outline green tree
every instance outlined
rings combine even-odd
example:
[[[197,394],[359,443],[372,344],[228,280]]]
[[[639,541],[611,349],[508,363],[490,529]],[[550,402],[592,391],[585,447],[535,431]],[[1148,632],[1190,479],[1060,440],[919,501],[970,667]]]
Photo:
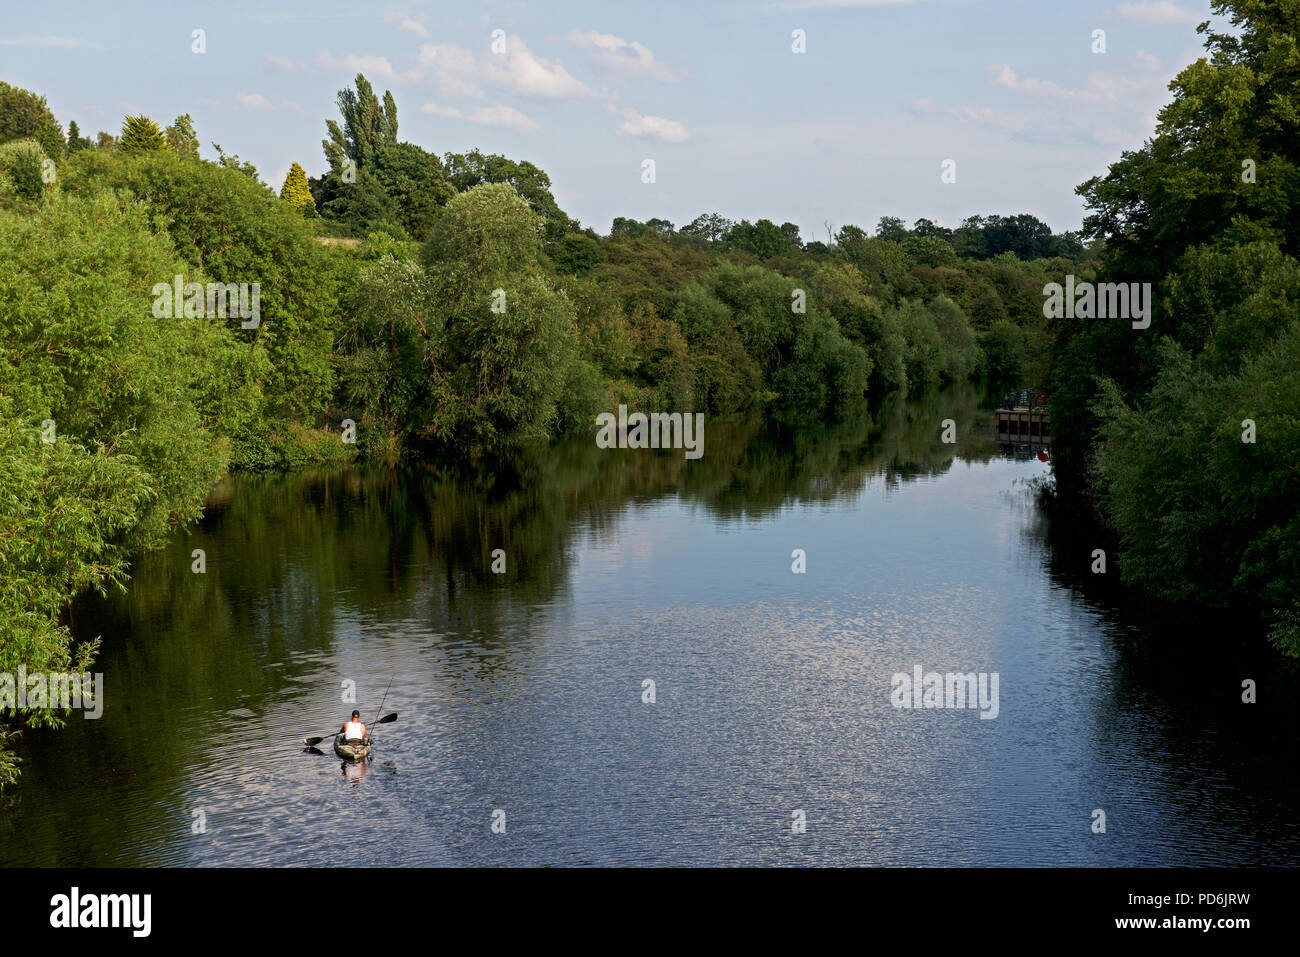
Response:
[[[710,244],[718,242],[727,234],[734,224],[729,220],[716,213],[698,215],[690,224],[682,227],[681,233],[707,240]]]
[[[337,327],[342,266],[338,257],[317,242],[302,215],[253,178],[211,162],[195,162],[166,153],[118,155],[89,151],[76,154],[63,181],[64,188],[79,195],[118,189],[146,202],[162,216],[178,255],[216,282],[258,286],[259,308],[256,327],[244,326],[253,319],[229,310],[222,321],[242,344],[244,378],[228,399],[241,410],[225,433],[235,444],[235,462],[242,467],[279,467],[298,454],[299,428],[320,425],[332,397],[334,381],[332,350]],[[170,280],[168,274],[156,277],[153,282]]]
[[[434,314],[445,317],[432,344],[433,401],[421,431],[425,438],[473,452],[499,453],[549,435],[555,427],[560,397],[572,365],[578,360],[572,302],[551,287],[541,269],[542,222],[510,185],[487,182],[455,197],[435,224],[421,254],[429,279]]]
[[[322,217],[335,228],[349,236],[362,237],[378,231],[398,240],[409,239],[402,217],[402,211],[397,202],[383,187],[375,175],[369,170],[358,172],[351,183],[332,171],[322,178],[308,181]]]
[[[166,127],[165,136],[170,147],[177,155],[195,158],[199,157],[197,136],[191,116],[187,113],[177,117],[171,126]]]
[[[125,116],[118,146],[119,151],[126,153],[151,152],[171,152],[172,148],[166,137],[154,122],[146,116]]]
[[[1127,320],[1057,321],[1059,342],[1052,371],[1054,462],[1062,492],[1093,496],[1122,537],[1121,575],[1143,590],[1166,598],[1258,609],[1273,623],[1273,640],[1290,654],[1300,654],[1300,608],[1293,595],[1300,571],[1300,522],[1295,471],[1297,444],[1294,372],[1300,341],[1295,317],[1300,306],[1300,173],[1296,153],[1300,123],[1300,0],[1213,0],[1212,9],[1232,22],[1231,34],[1200,26],[1209,55],[1186,67],[1170,85],[1174,98],[1160,111],[1154,137],[1078,188],[1089,208],[1084,235],[1105,242],[1100,280],[1151,283],[1156,291],[1149,330],[1133,330]],[[1259,434],[1250,442],[1247,418]]]
[[[902,243],[910,234],[904,222],[900,218],[887,216],[880,219],[877,226],[876,237],[885,241]]]
[[[749,252],[761,260],[791,253],[797,249],[796,242],[784,231],[770,220],[761,219],[752,224],[745,220],[735,224],[728,230],[722,241],[725,249]],[[797,229],[795,235],[797,240]]]
[[[43,170],[47,158],[36,139],[10,141],[0,146],[0,201],[6,202],[12,197],[27,203],[39,199],[44,191]]]
[[[543,238],[548,243],[554,243],[566,232],[580,227],[559,208],[551,192],[551,180],[544,171],[528,161],[514,161],[497,154],[484,154],[476,149],[464,154],[445,154],[444,165],[448,180],[457,191],[463,192],[485,183],[502,183],[510,185],[517,193],[544,222]]]
[[[610,237],[618,236],[632,238],[638,238],[649,235],[651,231],[649,226],[634,219],[623,217],[616,217],[612,220]]]
[[[341,173],[350,161],[358,169],[367,168],[382,148],[397,145],[398,124],[396,106],[390,91],[385,91],[382,106],[369,81],[359,72],[355,78],[355,90],[348,88],[339,91],[336,100],[343,122],[342,129],[336,120],[327,120],[328,138],[321,142],[332,172]]]
[[[64,156],[64,134],[47,105],[45,97],[0,81],[0,143],[24,139],[33,139],[38,142],[47,157],[56,158]]]
[[[69,123],[67,143],[67,154],[69,155],[83,149],[93,148],[94,144],[89,138],[81,136],[76,120]]]
[[[279,197],[298,210],[307,218],[313,218],[317,215],[314,200],[308,186],[304,169],[295,161],[286,175]]]
[[[551,252],[552,257],[558,272],[573,275],[584,275],[605,260],[599,245],[594,238],[579,232],[571,232],[564,235]]]
[[[0,212],[0,306],[9,320],[0,325],[0,567],[0,671],[73,671],[86,669],[94,646],[74,647],[64,620],[67,604],[79,591],[123,585],[137,550],[161,546],[174,528],[197,519],[208,491],[225,468],[230,446],[221,438],[242,395],[243,350],[221,321],[184,314],[158,315],[150,289],[162,277],[191,272],[167,236],[155,234],[154,213],[145,206],[108,192],[85,196],[59,195],[23,214]],[[59,724],[55,711],[33,710],[0,716],[0,744],[14,727]],[[11,756],[0,751],[0,785],[13,778],[16,769]]]
[[[455,194],[455,190],[447,180],[439,159],[418,146],[407,142],[383,146],[375,153],[369,171],[376,184],[392,199],[397,211],[397,217],[408,235],[420,243],[425,239],[431,226],[447,203]]]

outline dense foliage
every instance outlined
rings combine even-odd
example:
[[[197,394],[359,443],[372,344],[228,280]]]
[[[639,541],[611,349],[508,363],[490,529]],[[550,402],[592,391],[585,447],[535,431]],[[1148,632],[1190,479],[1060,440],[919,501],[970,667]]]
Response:
[[[1107,240],[1101,275],[1108,280],[1152,283],[1157,291],[1150,329],[1134,331],[1125,320],[1064,321],[1053,376],[1052,403],[1058,481],[1064,490],[1094,499],[1121,536],[1123,577],[1157,596],[1260,609],[1271,619],[1275,644],[1300,656],[1300,608],[1294,593],[1300,574],[1300,400],[1295,374],[1300,365],[1300,181],[1296,150],[1300,137],[1300,0],[1215,0],[1214,10],[1232,20],[1234,34],[1219,34],[1202,25],[1209,55],[1186,67],[1171,85],[1173,99],[1160,113],[1155,137],[1079,188],[1092,212],[1084,224],[1087,234]]]
[[[86,197],[56,195],[33,211],[0,213],[0,308],[7,317],[0,360],[0,566],[0,672],[80,670],[90,649],[71,649],[62,615],[77,591],[123,582],[134,550],[161,544],[174,524],[196,519],[208,489],[226,467],[230,427],[242,356],[230,330],[202,317],[155,318],[149,290],[158,276],[185,269],[167,235],[154,232],[149,209],[107,193]],[[55,720],[52,712],[33,711],[26,716],[33,725]],[[0,783],[13,770],[0,756]]]

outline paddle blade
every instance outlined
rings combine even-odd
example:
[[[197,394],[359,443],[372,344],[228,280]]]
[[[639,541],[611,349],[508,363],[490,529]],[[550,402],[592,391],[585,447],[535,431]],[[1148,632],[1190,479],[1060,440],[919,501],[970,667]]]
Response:
[[[314,747],[324,740],[326,736],[322,736],[318,737],[309,737],[303,739],[303,744],[308,747]]]
[[[378,724],[391,723],[397,719],[398,713],[394,712],[384,716],[374,723]]]

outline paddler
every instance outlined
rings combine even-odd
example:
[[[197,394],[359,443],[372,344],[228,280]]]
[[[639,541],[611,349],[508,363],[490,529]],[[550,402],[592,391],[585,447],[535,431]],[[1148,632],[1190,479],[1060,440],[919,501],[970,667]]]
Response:
[[[349,721],[344,724],[340,730],[346,742],[363,742],[366,738],[366,728],[361,719],[359,711],[354,710]]]

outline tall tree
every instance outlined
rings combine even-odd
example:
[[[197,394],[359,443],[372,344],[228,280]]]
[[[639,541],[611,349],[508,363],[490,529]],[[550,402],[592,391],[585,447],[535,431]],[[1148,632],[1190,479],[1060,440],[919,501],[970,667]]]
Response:
[[[305,171],[296,161],[286,175],[280,194],[280,198],[301,211],[308,218],[313,218],[317,215],[314,200],[308,187]]]
[[[542,249],[539,219],[513,188],[505,184],[483,184],[455,197],[435,224],[421,253],[429,281],[433,315],[443,317],[440,328],[430,331],[430,376],[433,392],[422,437],[432,440],[454,439],[470,449],[497,452],[551,434],[570,368],[578,355],[573,304],[551,286],[539,263]]]
[[[89,138],[82,137],[76,121],[71,121],[69,124],[67,144],[67,153],[70,155],[81,150],[92,148],[94,144]]]
[[[166,128],[165,135],[167,140],[173,151],[178,155],[198,158],[198,139],[191,116],[187,113],[177,117],[172,125]]]
[[[359,72],[355,79],[356,90],[346,88],[338,92],[337,103],[343,119],[342,129],[336,120],[327,120],[328,139],[321,141],[332,171],[341,172],[350,160],[359,170],[368,167],[382,148],[397,144],[398,124],[395,102],[390,91],[385,91],[382,106],[369,81]]]
[[[118,149],[123,152],[149,152],[156,151],[171,152],[171,146],[157,124],[144,115],[125,117],[119,142]]]

